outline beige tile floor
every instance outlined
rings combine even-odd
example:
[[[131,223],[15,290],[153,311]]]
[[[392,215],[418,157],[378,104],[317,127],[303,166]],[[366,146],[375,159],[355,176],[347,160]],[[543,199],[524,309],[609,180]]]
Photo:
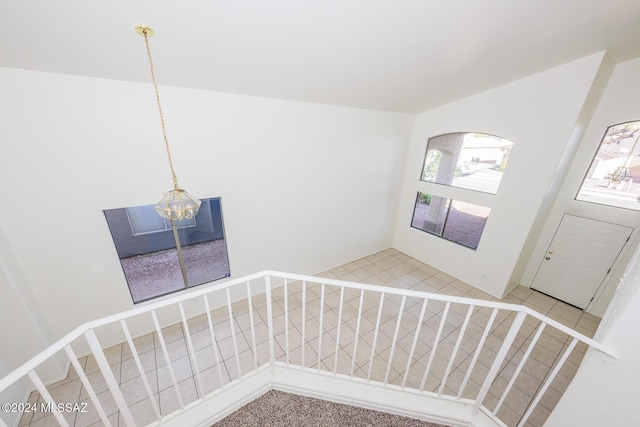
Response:
[[[409,368],[406,369],[422,306],[422,300],[407,298],[399,326],[397,320],[402,297],[387,294],[384,300],[379,333],[375,336],[375,324],[379,308],[380,294],[365,291],[358,340],[356,336],[360,291],[346,289],[341,322],[338,326],[340,290],[326,285],[322,315],[320,311],[321,284],[307,284],[305,294],[305,343],[302,347],[302,283],[288,283],[288,331],[285,335],[284,292],[282,287],[275,290],[273,308],[276,358],[286,362],[287,343],[290,363],[301,364],[304,351],[305,368],[317,368],[319,359],[323,369],[397,385],[418,388],[424,383],[424,390],[457,396],[491,311],[484,309],[475,309],[456,355],[452,354],[468,307],[451,305],[439,342],[434,352],[433,343],[444,311],[444,303],[429,301]],[[206,316],[189,319],[189,329],[195,352],[195,360],[190,358],[183,328],[179,323],[163,329],[163,334],[185,404],[234,380],[255,367],[269,363],[265,297],[259,295],[253,298],[256,343],[257,351],[254,355],[249,311],[246,303],[233,304],[233,334],[226,307],[212,312],[216,345],[212,341]],[[483,292],[393,249],[388,249],[322,273],[317,276],[385,286],[488,300],[495,300]],[[556,330],[545,330],[497,415],[508,425],[516,424],[567,344],[568,337]],[[105,350],[108,361],[138,424],[143,425],[155,419],[154,412],[128,345],[124,343]],[[168,414],[179,407],[158,336],[150,334],[135,339],[135,344],[161,414]],[[519,286],[502,301],[528,306],[590,337],[594,334],[600,319],[547,296]],[[103,425],[73,367],[67,379],[49,386],[48,390],[56,402],[87,402],[88,413],[65,413],[70,426],[95,426]],[[475,397],[514,316],[499,313],[461,397]],[[484,403],[492,411],[531,340],[538,322],[527,318]],[[578,345],[526,425],[542,426],[576,371],[586,349]],[[82,358],[81,363],[113,426],[124,425],[93,356]],[[58,425],[50,413],[30,413],[23,416],[19,426],[41,426]],[[42,402],[41,397],[35,391],[28,400],[32,403]],[[195,363],[201,373],[201,386],[195,374]],[[234,339],[238,348],[239,360],[235,360]],[[374,362],[369,364],[375,337]],[[320,344],[319,331],[321,315],[323,335]],[[426,379],[423,374],[430,362],[431,369]],[[391,346],[397,329],[398,345]]]

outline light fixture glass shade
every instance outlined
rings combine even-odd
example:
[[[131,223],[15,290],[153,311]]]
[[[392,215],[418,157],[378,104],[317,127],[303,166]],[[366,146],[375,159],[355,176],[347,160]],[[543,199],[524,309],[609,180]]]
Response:
[[[153,207],[159,215],[170,220],[178,221],[186,219],[190,219],[197,215],[201,202],[200,200],[192,196],[184,190],[179,188],[177,188],[164,194],[163,198]]]

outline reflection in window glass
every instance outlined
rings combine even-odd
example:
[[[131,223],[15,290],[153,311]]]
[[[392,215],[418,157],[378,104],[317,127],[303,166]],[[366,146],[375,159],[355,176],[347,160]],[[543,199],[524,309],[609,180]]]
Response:
[[[185,289],[184,281],[179,263],[175,240],[171,224],[167,225],[154,209],[152,205],[105,210],[104,212],[134,303],[143,301],[173,292]],[[219,198],[203,199],[197,216],[190,220],[176,221],[177,230],[184,257],[188,288],[230,276],[230,273]]]
[[[424,193],[419,192],[416,201],[412,222],[412,226],[427,232],[441,236],[449,207],[450,200],[445,198]]]
[[[640,178],[640,144],[638,144],[640,136],[640,121],[633,121],[609,127],[592,162],[576,198],[576,200],[596,203],[611,206],[636,210],[640,210],[640,186],[638,182]]]
[[[491,208],[449,199],[424,193],[418,192],[412,220],[412,227],[438,236],[473,249],[477,249],[483,231]]]
[[[160,232],[172,229],[170,220],[162,217],[156,212],[153,205],[146,205],[142,206],[138,206],[125,208],[127,213],[132,231],[134,235],[138,235],[148,233]],[[196,225],[196,220],[194,216],[193,218],[175,221],[177,228],[182,228]]]
[[[496,193],[512,147],[513,143],[507,140],[490,135],[478,133],[451,133],[429,139],[422,173],[421,180],[473,190],[490,193]]]

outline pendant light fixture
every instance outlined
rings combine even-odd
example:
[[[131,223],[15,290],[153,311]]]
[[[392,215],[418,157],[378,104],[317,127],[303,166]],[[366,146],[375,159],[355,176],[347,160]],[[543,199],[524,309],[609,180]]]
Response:
[[[174,187],[173,189],[165,193],[161,200],[153,207],[159,215],[172,221],[180,221],[186,219],[190,219],[197,215],[201,202],[200,200],[192,196],[186,191],[179,187],[172,160],[166,132],[163,111],[161,105],[158,87],[155,75],[153,62],[149,46],[149,37],[153,36],[154,32],[152,28],[143,24],[135,25],[135,32],[144,37],[148,60],[158,108],[166,151]]]

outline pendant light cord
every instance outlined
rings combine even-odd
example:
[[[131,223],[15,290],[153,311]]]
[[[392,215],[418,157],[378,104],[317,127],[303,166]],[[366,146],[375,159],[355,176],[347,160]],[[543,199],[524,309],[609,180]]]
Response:
[[[168,141],[165,126],[163,111],[161,105],[159,92],[154,70],[154,66],[150,50],[148,39],[148,35],[146,29],[142,29],[143,36],[144,36],[150,70],[156,98],[159,113],[161,124],[164,141],[166,150],[174,187],[174,189],[179,189],[176,175],[174,169]]]

